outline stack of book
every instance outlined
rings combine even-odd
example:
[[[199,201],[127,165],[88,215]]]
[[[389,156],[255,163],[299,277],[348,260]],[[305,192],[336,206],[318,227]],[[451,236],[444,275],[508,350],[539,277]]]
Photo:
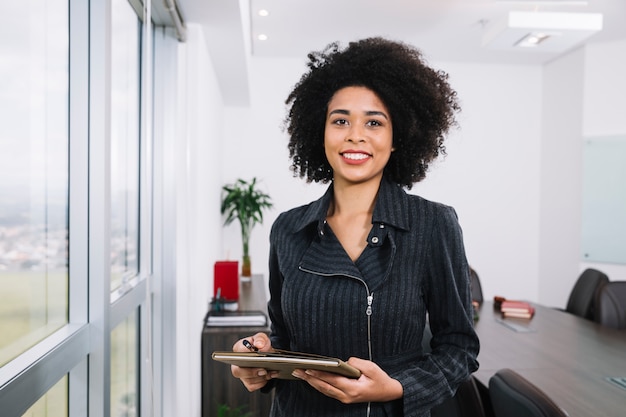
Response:
[[[535,308],[529,303],[524,301],[508,300],[503,300],[500,305],[500,309],[503,318],[517,318],[530,319],[534,316]]]
[[[261,311],[234,311],[222,310],[220,311],[209,311],[205,319],[205,325],[211,327],[213,326],[226,327],[244,326],[249,327],[260,327],[267,326],[268,322],[266,314]]]

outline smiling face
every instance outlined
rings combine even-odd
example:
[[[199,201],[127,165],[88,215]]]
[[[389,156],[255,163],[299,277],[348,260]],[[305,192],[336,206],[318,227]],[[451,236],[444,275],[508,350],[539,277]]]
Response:
[[[335,184],[347,184],[362,183],[371,181],[380,182],[385,167],[393,150],[391,115],[382,101],[373,91],[365,87],[346,87],[337,91],[328,103],[324,140],[325,154],[333,170]]]

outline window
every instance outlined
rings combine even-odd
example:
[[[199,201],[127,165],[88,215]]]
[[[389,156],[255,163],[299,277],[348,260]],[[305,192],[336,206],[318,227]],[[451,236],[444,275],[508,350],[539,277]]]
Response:
[[[66,0],[51,0],[46,2],[47,7],[32,7],[35,1],[11,2],[3,6],[0,23],[9,42],[0,42],[0,74],[3,84],[0,100],[0,112],[3,116],[0,150],[0,286],[0,367],[67,323],[68,301],[68,112],[68,5]]]
[[[134,417],[138,416],[138,358],[139,353],[138,344],[138,326],[137,313],[133,313],[128,317],[113,330],[111,334],[111,417]]]
[[[22,417],[59,417],[68,415],[68,377],[64,377],[57,383],[43,396],[32,406],[24,413]]]
[[[111,291],[119,288],[124,292],[129,280],[136,276],[138,271],[139,225],[139,165],[140,121],[139,112],[140,40],[140,22],[135,12],[127,0],[112,0],[112,61],[111,84],[112,88],[111,103]]]
[[[152,188],[152,180],[141,168],[141,161],[151,164],[141,137],[142,21],[127,0],[25,0],[4,4],[0,25],[5,36],[0,44],[0,111],[4,118],[0,130],[0,408],[2,416],[53,417],[131,417],[163,415],[159,408],[152,414],[151,379],[162,365],[140,366],[150,347],[149,312],[144,310],[151,265],[151,251],[139,246],[151,243],[151,194],[142,194],[139,184],[146,184],[145,190]]]

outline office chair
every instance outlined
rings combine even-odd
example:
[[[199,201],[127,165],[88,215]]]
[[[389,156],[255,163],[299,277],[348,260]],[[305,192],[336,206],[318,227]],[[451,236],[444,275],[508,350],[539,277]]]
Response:
[[[601,325],[617,329],[626,329],[626,281],[615,281],[608,283],[599,291],[596,302],[596,322],[600,323]]]
[[[481,306],[483,302],[483,295],[482,288],[479,277],[477,273],[474,269],[470,267],[470,284],[472,295],[472,301],[476,301]]]
[[[580,317],[593,321],[595,320],[595,302],[599,290],[610,281],[608,276],[602,272],[591,268],[588,268],[580,275],[570,294],[565,311]]]
[[[495,417],[566,417],[569,415],[557,405],[542,391],[519,374],[510,369],[504,369],[500,370],[489,379],[489,393]]]
[[[483,404],[474,376],[469,376],[471,377],[460,385],[455,395],[444,402],[435,407],[431,411],[431,417],[485,417],[486,413]]]

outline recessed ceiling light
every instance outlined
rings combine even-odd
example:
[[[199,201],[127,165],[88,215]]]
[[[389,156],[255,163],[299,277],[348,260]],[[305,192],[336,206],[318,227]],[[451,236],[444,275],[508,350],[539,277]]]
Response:
[[[523,47],[530,47],[530,48],[538,46],[545,41],[554,36],[558,36],[560,34],[556,33],[531,32],[518,41],[514,46]]]
[[[261,9],[258,11],[258,15],[262,17],[265,17],[269,15],[269,11],[265,9]]]
[[[260,34],[257,36],[258,40],[263,41],[267,40],[268,38],[269,37],[265,34]]]

